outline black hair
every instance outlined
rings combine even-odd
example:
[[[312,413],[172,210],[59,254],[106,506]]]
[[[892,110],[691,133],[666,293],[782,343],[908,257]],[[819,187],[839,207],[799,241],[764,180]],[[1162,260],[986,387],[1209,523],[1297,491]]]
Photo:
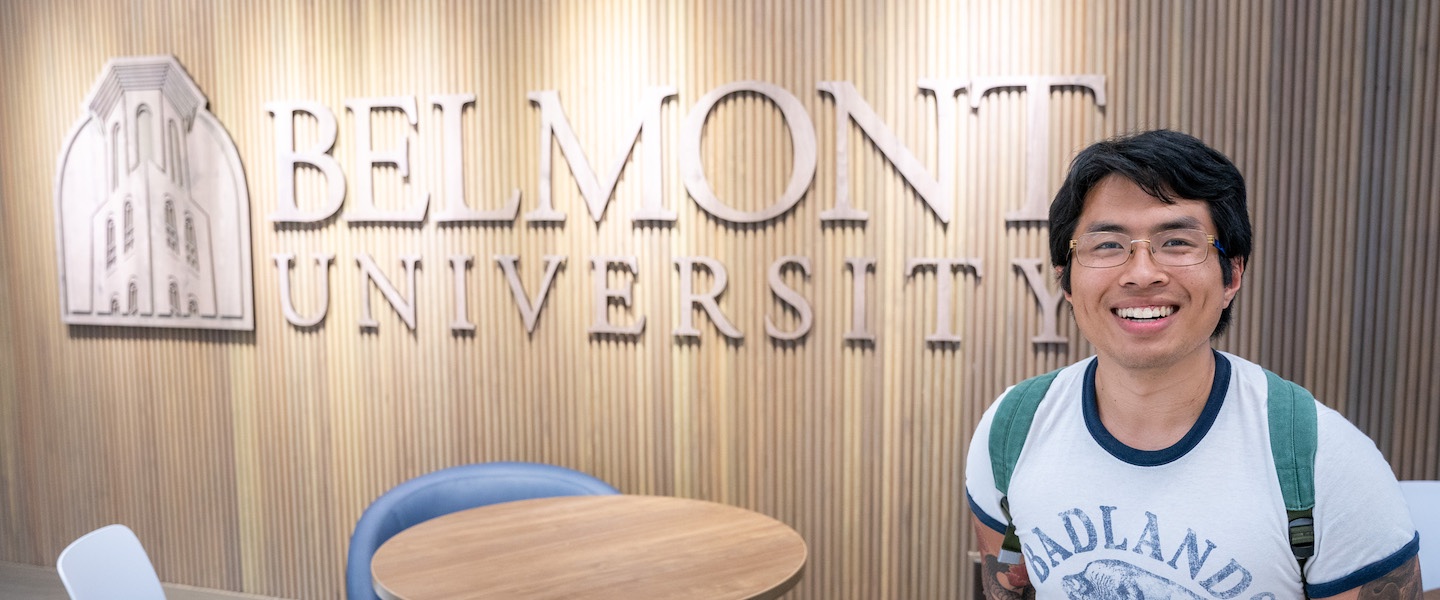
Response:
[[[1163,129],[1117,137],[1096,143],[1082,150],[1071,163],[1069,171],[1050,207],[1049,216],[1051,262],[1060,269],[1059,278],[1062,289],[1070,293],[1069,242],[1073,237],[1087,196],[1096,184],[1113,174],[1124,177],[1161,202],[1173,204],[1176,198],[1206,201],[1217,232],[1223,281],[1228,287],[1234,279],[1232,259],[1239,259],[1242,266],[1247,265],[1252,249],[1252,227],[1247,210],[1245,181],[1239,171],[1225,155],[1187,134]],[[1233,304],[1224,309],[1212,337],[1222,334],[1231,320]]]

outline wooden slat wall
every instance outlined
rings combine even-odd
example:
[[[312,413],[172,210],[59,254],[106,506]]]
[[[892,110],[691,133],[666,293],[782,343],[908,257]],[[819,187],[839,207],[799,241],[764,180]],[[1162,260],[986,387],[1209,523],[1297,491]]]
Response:
[[[369,501],[403,479],[464,461],[535,460],[587,470],[628,492],[705,498],[759,510],[791,524],[811,543],[812,561],[793,598],[954,598],[970,585],[965,553],[972,541],[960,467],[978,414],[1009,383],[1089,354],[1066,314],[1059,321],[1068,345],[1032,345],[1040,315],[1012,259],[1046,257],[1044,226],[1004,222],[1024,196],[1025,93],[994,91],[973,111],[967,95],[939,99],[916,88],[921,78],[1094,73],[1106,76],[1107,106],[1097,109],[1092,93],[1060,88],[1051,94],[1050,186],[1078,147],[1119,132],[1165,125],[1195,133],[1232,156],[1249,178],[1258,245],[1225,347],[1305,384],[1372,435],[1402,478],[1440,478],[1440,354],[1436,129],[1440,124],[1440,8],[1431,2],[1063,1],[605,2],[61,0],[0,4],[0,475],[0,560],[49,565],[73,537],[111,521],[135,527],[166,581],[297,598],[340,597],[348,532]],[[61,325],[52,209],[56,156],[92,82],[110,56],[173,53],[205,92],[244,160],[251,201],[256,331],[233,334]],[[539,114],[526,92],[556,89],[593,168],[602,175],[616,160],[647,85],[679,89],[662,111],[665,205],[679,214],[674,224],[632,223],[644,176],[638,144],[601,224],[593,223],[555,147],[555,207],[569,215],[560,225],[351,225],[337,218],[314,227],[275,226],[274,128],[266,101],[315,100],[334,110],[342,133],[334,151],[355,191],[353,124],[346,98],[413,95],[421,110],[408,185],[383,167],[373,174],[382,207],[430,192],[432,213],[444,203],[436,94],[475,93],[464,124],[467,198],[474,208],[497,208],[518,187],[524,212],[537,207]],[[816,128],[820,162],[807,196],[786,216],[762,225],[731,226],[710,217],[688,198],[677,168],[681,123],[706,91],[738,80],[767,80],[800,98]],[[872,215],[866,224],[820,224],[836,195],[834,102],[816,84],[848,80],[932,173],[936,162],[936,102],[957,103],[956,216],[945,227],[855,126],[849,127],[851,202]],[[777,199],[790,177],[790,139],[776,107],[754,95],[736,95],[713,113],[702,144],[707,174],[719,197],[751,211]],[[677,340],[678,256],[716,258],[731,277],[720,305],[746,337],[731,344],[702,316],[699,341]],[[616,323],[648,319],[640,337],[591,337],[591,256],[635,256],[634,299],[631,309],[611,308]],[[402,255],[420,254],[414,332],[371,290],[378,331],[361,332],[356,253],[367,253],[403,289]],[[765,314],[787,329],[798,322],[765,285],[768,264],[783,255],[809,256],[812,273],[785,276],[815,306],[816,328],[799,343],[774,343],[763,332]],[[934,345],[936,272],[904,273],[907,258],[981,257],[983,272],[956,272],[953,323],[960,345]],[[306,331],[285,323],[279,305],[274,253],[295,254],[292,276],[301,313],[319,310],[313,253],[333,253],[328,319]],[[535,332],[527,336],[494,254],[516,254],[528,293],[538,289],[548,253],[565,257]],[[875,258],[868,286],[872,344],[850,343],[850,256]],[[469,255],[468,306],[475,334],[453,334],[450,255]],[[394,146],[405,128],[397,115],[377,113],[375,148]],[[302,170],[301,194],[317,207],[324,183]],[[314,124],[299,120],[298,141],[314,140]]]

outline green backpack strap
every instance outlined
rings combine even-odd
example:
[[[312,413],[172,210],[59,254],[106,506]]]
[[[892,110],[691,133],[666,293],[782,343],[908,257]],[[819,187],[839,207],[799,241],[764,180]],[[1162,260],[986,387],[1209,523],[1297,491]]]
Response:
[[[989,452],[996,489],[1001,492],[1001,509],[1007,521],[1005,536],[998,558],[1000,562],[1007,564],[1019,564],[1021,560],[1021,548],[1009,510],[1008,489],[1012,475],[1039,405],[1059,371],[1057,370],[1022,381],[1003,397],[993,419],[989,437]]]
[[[1317,410],[1314,397],[1306,389],[1266,370],[1268,388],[1267,411],[1272,454],[1285,504],[1292,550],[1301,568],[1303,589],[1305,563],[1314,553],[1314,533],[1313,510],[1315,502],[1314,469],[1318,438]]]

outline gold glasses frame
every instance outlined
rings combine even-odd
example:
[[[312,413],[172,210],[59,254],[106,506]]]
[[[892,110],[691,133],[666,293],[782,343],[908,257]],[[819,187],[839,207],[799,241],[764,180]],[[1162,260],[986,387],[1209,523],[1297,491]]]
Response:
[[[1144,242],[1150,250],[1151,258],[1158,264],[1165,266],[1180,267],[1201,264],[1208,261],[1211,246],[1223,256],[1224,252],[1216,240],[1216,236],[1197,229],[1179,228],[1165,230],[1152,235],[1150,239],[1132,239],[1124,242],[1127,247],[1124,259],[1114,264],[1094,265],[1081,258],[1084,253],[1079,250],[1080,239],[1089,236],[1107,236],[1111,242],[1122,242],[1125,235],[1117,232],[1103,231],[1086,233],[1069,241],[1069,257],[1086,268],[1111,268],[1125,265],[1135,253],[1135,243]],[[1204,235],[1204,252],[1195,262],[1174,263],[1176,255],[1165,253],[1157,249],[1152,239],[1159,238],[1163,241],[1177,233],[1192,232]]]

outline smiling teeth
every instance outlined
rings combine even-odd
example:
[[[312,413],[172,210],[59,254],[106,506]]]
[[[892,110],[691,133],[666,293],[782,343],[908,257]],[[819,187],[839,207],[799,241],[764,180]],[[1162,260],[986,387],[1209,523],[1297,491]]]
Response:
[[[1116,310],[1116,314],[1122,318],[1133,319],[1154,319],[1166,317],[1174,313],[1174,308],[1170,306],[1165,306],[1161,307],[1153,307],[1121,308]]]

